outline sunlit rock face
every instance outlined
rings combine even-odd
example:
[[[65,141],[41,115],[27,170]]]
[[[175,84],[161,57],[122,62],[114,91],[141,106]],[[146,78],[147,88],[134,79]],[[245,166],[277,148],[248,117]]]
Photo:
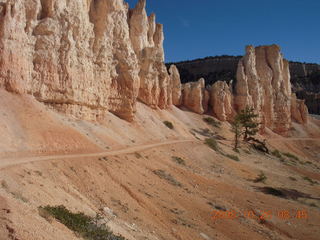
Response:
[[[191,111],[199,114],[203,114],[207,108],[208,101],[205,100],[206,95],[205,90],[205,82],[203,78],[202,78],[195,82],[190,82],[182,85],[182,90],[183,106],[184,106]]]
[[[145,9],[145,1],[139,1],[137,5],[133,10],[129,10],[129,6],[122,0],[15,0],[0,0],[0,87],[16,93],[26,93],[34,95],[36,99],[57,110],[87,119],[95,119],[108,111],[126,120],[133,120],[137,98],[151,106],[165,108],[172,104],[171,85],[171,79],[164,65],[163,40],[163,32],[162,25],[155,23],[155,15],[147,16]]]
[[[210,102],[214,116],[216,116],[219,120],[224,121],[232,121],[235,114],[233,107],[233,97],[229,87],[227,83],[222,81],[218,81],[212,85],[211,90],[210,98]]]
[[[296,96],[293,92],[291,99],[291,113],[292,119],[298,123],[303,124],[307,123],[308,119],[307,117],[308,115],[308,109],[305,104],[305,100],[296,99],[298,98]]]
[[[212,86],[205,87],[203,78],[196,82],[191,82],[183,85],[183,105],[192,111],[200,114],[207,112],[208,106],[211,114],[222,121],[232,121],[236,113],[248,106],[253,107],[258,115],[258,120],[261,124],[261,130],[267,127],[280,134],[286,135],[291,126],[292,119],[300,123],[307,123],[308,111],[303,101],[297,99],[291,92],[291,88],[289,68],[289,64],[283,57],[280,51],[280,47],[275,44],[270,46],[262,46],[258,47],[246,46],[246,54],[239,62],[237,72],[237,78],[235,83],[231,82],[230,87],[226,82],[220,81],[215,82]],[[210,94],[206,96],[208,89],[210,90]]]
[[[276,45],[272,45],[270,46],[262,46],[254,48],[253,46],[248,46],[246,49],[246,54],[239,62],[237,73],[237,80],[235,88],[235,108],[238,111],[248,106],[254,107],[259,116],[263,127],[268,127],[276,132],[284,134],[291,128],[291,112],[296,111],[294,107],[305,108],[298,104],[295,106],[291,106],[292,101],[290,77],[288,61],[284,59],[280,51],[280,47]],[[307,119],[307,115],[306,111],[298,110],[304,114],[304,119]]]
[[[134,9],[130,10],[129,15],[130,36],[133,48],[138,59],[140,70],[139,68],[140,85],[139,94],[138,96],[139,100],[153,108],[159,107],[162,109],[169,107],[172,103],[172,80],[167,71],[164,61],[164,55],[163,42],[164,38],[162,25],[155,22],[155,16],[153,13],[148,17],[145,9],[146,1],[144,0],[140,0]]]
[[[181,93],[182,89],[179,71],[175,65],[171,65],[169,69],[170,76],[171,80],[170,79],[171,84],[172,94],[172,104],[176,106],[180,106],[182,103],[182,95]]]
[[[282,56],[279,46],[275,45],[258,47],[248,46],[245,55],[239,62],[235,84],[229,86],[225,83],[218,81],[214,85],[206,87],[204,79],[200,79],[196,82],[181,85],[180,76],[176,67],[172,65],[168,72],[164,63],[163,36],[163,26],[156,23],[154,14],[148,16],[145,9],[146,0],[139,0],[136,6],[132,9],[122,0],[0,0],[0,87],[16,94],[31,94],[39,101],[56,110],[84,119],[94,120],[104,115],[108,111],[128,121],[133,121],[137,100],[153,108],[165,109],[174,105],[183,106],[196,113],[211,113],[221,120],[232,121],[234,114],[247,106],[253,106],[258,114],[263,127],[268,127],[278,133],[285,134],[291,126],[291,118],[300,123],[306,123],[308,112],[303,101],[299,101],[291,92],[290,76],[288,63]]]

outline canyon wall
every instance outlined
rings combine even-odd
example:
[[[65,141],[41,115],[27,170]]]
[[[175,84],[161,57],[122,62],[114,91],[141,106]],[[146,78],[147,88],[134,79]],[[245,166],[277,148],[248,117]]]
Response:
[[[228,84],[231,80],[235,80],[239,61],[242,58],[238,56],[224,56],[210,57],[189,61],[185,61],[174,63],[177,67],[180,73],[182,83],[194,81],[201,78],[205,78],[206,85],[211,85],[218,81],[226,81]],[[320,114],[320,65],[296,62],[289,62],[289,66],[292,90],[296,94],[298,98],[304,100],[308,108],[310,113],[316,114]],[[170,63],[166,66],[169,67]]]
[[[223,81],[217,81],[212,86],[208,85],[206,87],[203,78],[196,82],[191,82],[183,84],[183,105],[187,108],[197,113],[204,113],[206,108],[210,110],[206,113],[212,114],[219,119],[223,121],[231,121],[236,113],[246,108],[246,106],[253,107],[258,115],[258,120],[261,124],[261,130],[267,127],[280,134],[286,135],[291,126],[291,119],[302,124],[307,122],[308,110],[303,100],[298,100],[291,90],[290,74],[288,61],[284,59],[280,51],[280,47],[276,45],[270,46],[262,46],[254,48],[253,46],[247,46],[245,56],[239,60],[236,77],[236,81],[230,81],[229,85]],[[210,91],[209,100],[205,98],[205,91]]]
[[[128,4],[121,0],[0,0],[0,87],[12,92],[21,94],[25,93],[33,95],[38,101],[42,102],[56,110],[82,118],[93,120],[102,116],[107,110],[128,121],[133,120],[137,98],[151,107],[167,108],[172,104],[171,77],[168,73],[164,64],[163,35],[162,25],[155,23],[155,15],[147,16],[145,9],[146,0],[140,0],[134,9],[130,10]]]
[[[156,23],[154,14],[148,16],[145,9],[146,1],[140,0],[132,10],[123,0],[59,0],[0,0],[0,87],[17,94],[28,94],[55,110],[84,119],[92,120],[101,119],[108,110],[121,118],[129,121],[133,121],[137,100],[153,108],[167,109],[173,105],[185,107],[199,114],[210,113],[223,121],[232,121],[234,114],[247,106],[253,106],[257,112],[263,127],[268,127],[281,134],[285,134],[291,126],[291,118],[300,123],[306,123],[308,113],[303,101],[298,100],[291,92],[289,65],[283,58],[277,45],[257,47],[248,46],[244,57],[237,61],[237,81],[218,81],[208,86],[203,79],[181,85],[180,75],[176,66],[171,65],[168,72],[164,63],[163,34],[163,26]],[[232,62],[232,66],[236,63],[232,58],[224,57],[223,61]],[[215,70],[227,69],[228,64],[223,64]]]

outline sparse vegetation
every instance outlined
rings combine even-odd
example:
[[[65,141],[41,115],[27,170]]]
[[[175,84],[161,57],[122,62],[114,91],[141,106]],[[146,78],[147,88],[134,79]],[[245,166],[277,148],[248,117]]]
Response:
[[[40,215],[48,220],[50,215],[51,216],[60,222],[83,238],[87,240],[125,240],[125,238],[121,236],[117,236],[112,233],[105,225],[98,225],[97,223],[98,217],[94,218],[88,216],[83,213],[71,213],[68,209],[61,205],[62,206],[57,206],[53,207],[51,206],[39,207],[39,213]]]
[[[143,157],[140,153],[136,152],[134,153],[136,158],[139,159]]]
[[[218,144],[216,140],[213,138],[209,138],[205,139],[205,144],[206,144],[212,149],[218,152],[219,150]]]
[[[21,202],[28,203],[29,202],[28,199],[23,196],[22,193],[18,192],[11,192],[12,196],[18,200],[23,201]]]
[[[173,161],[181,165],[185,165],[184,166],[186,165],[185,160],[179,157],[173,156],[172,159]]]
[[[98,159],[101,161],[108,161],[108,158],[106,157],[102,157]]]
[[[281,190],[271,187],[265,187],[261,189],[261,191],[267,194],[273,195],[279,197],[283,197],[284,199],[285,195]]]
[[[172,175],[168,173],[163,170],[154,170],[153,173],[157,175],[159,177],[166,180],[171,184],[175,186],[182,187],[182,184],[175,179]]]
[[[210,117],[205,117],[207,118],[203,118],[203,122],[204,120],[207,124],[212,126],[216,128],[220,128],[221,127],[221,123],[220,121],[216,121],[216,120]]]
[[[309,182],[311,185],[318,184],[318,182],[313,180],[306,176],[303,177],[304,180]]]
[[[244,141],[249,141],[252,136],[256,135],[259,130],[259,124],[256,120],[256,119],[258,116],[258,115],[254,113],[254,108],[250,107],[247,106],[244,110],[241,110],[241,112],[237,114],[236,118],[235,118],[244,129],[243,133],[244,139]]]
[[[265,183],[265,182],[267,179],[266,174],[265,176],[264,172],[261,171],[259,175],[254,179],[255,184],[256,183],[260,182]]]
[[[270,153],[272,154],[272,155],[280,159],[283,158],[280,151],[276,149]]]
[[[231,124],[231,130],[234,134],[234,151],[238,152],[239,150],[238,151],[239,144],[239,140],[242,134],[241,128],[242,128],[241,122],[239,116],[240,115],[237,115],[234,120]]]
[[[239,157],[235,155],[230,154],[226,154],[225,156],[235,161],[240,161]]]
[[[300,159],[298,157],[291,153],[287,152],[288,153],[282,153],[283,155],[287,157],[296,161],[300,162]]]
[[[172,129],[170,130],[174,129],[174,125],[169,121],[165,121],[163,122],[165,126],[166,125],[169,129]]]
[[[291,176],[288,178],[293,181],[297,181],[297,179]]]
[[[8,185],[6,181],[4,180],[2,180],[1,183],[2,188],[6,189],[7,190],[8,189]]]

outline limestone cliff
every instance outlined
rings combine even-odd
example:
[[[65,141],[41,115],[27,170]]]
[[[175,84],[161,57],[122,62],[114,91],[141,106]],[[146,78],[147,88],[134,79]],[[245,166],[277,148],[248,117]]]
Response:
[[[224,121],[232,121],[234,116],[235,116],[235,112],[233,108],[233,96],[227,83],[222,81],[218,81],[212,85],[211,90],[210,98],[210,102],[214,116],[216,116],[219,120]]]
[[[210,89],[209,112],[222,121],[231,121],[236,113],[248,106],[252,106],[258,115],[258,119],[261,124],[262,129],[267,127],[280,134],[286,135],[291,126],[291,119],[300,123],[307,123],[308,110],[303,100],[298,100],[294,94],[292,95],[291,88],[289,66],[288,62],[283,57],[280,51],[280,47],[276,45],[270,46],[262,46],[258,47],[248,46],[246,49],[246,55],[238,62],[237,77],[236,82],[231,81],[229,87],[226,82],[220,81],[215,82],[212,86],[206,87]],[[205,92],[207,91],[205,87],[204,78],[196,82],[187,83],[183,85],[183,105],[192,111],[200,114],[206,111],[209,102],[205,98]]]
[[[240,56],[225,56],[208,57],[189,61],[185,61],[174,63],[177,67],[180,73],[182,83],[194,81],[200,78],[204,78],[207,86],[213,84],[218,81],[225,81],[228,83],[232,80],[236,80],[236,75],[238,64],[241,58]],[[289,71],[290,69],[292,91],[295,92],[299,99],[304,99],[310,113],[316,114],[320,114],[320,99],[319,95],[320,89],[320,64],[312,64],[297,62],[289,62]],[[167,63],[167,67],[171,66]]]
[[[255,48],[252,46],[248,46],[244,58],[239,61],[235,97],[235,106],[238,111],[245,108],[248,105],[254,107],[259,115],[263,126],[268,127],[279,133],[283,133],[287,132],[291,125],[291,89],[289,67],[288,62],[284,60],[280,52],[280,48],[276,45],[270,46],[263,46]]]
[[[38,100],[57,110],[87,119],[96,119],[108,111],[126,120],[133,120],[137,98],[151,106],[165,108],[172,104],[171,87],[171,79],[164,65],[163,40],[163,34],[162,25],[155,23],[155,15],[147,16],[145,9],[145,0],[140,0],[135,8],[130,11],[128,4],[121,0],[0,0],[0,87],[16,93],[27,93],[33,95]]]
[[[196,82],[192,82],[184,84],[183,83],[182,90],[183,101],[182,103],[185,107],[194,112],[199,114],[203,114],[207,108],[208,101],[206,97],[205,88],[205,80],[202,78]]]

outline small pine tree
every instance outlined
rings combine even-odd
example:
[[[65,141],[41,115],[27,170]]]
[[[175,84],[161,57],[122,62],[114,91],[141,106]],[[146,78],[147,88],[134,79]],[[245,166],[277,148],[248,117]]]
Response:
[[[231,130],[234,134],[234,149],[237,153],[238,152],[239,142],[239,140],[242,134],[242,130],[241,132],[242,127],[239,117],[239,115],[237,115],[234,120],[231,124]]]
[[[248,105],[244,110],[240,110],[242,111],[236,116],[244,129],[243,136],[244,134],[244,141],[248,141],[250,137],[256,135],[259,130],[259,124],[256,119],[258,116],[258,115],[254,113],[254,109],[252,107],[248,107]]]

